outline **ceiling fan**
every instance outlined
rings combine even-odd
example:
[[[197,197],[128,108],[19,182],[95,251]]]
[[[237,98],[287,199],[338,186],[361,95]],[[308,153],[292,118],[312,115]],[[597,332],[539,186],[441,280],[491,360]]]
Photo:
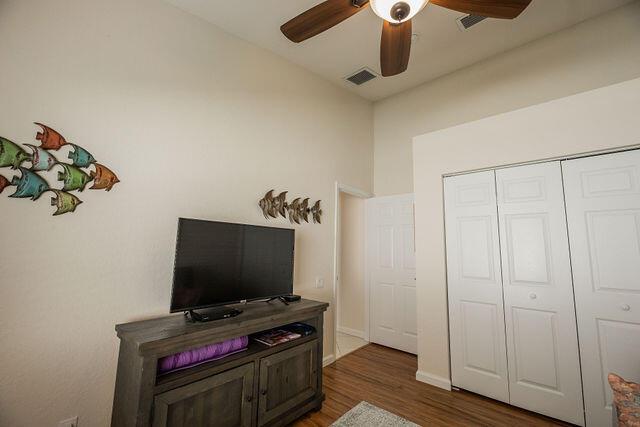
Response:
[[[375,14],[384,20],[382,32],[380,60],[382,76],[387,77],[396,75],[406,71],[410,55],[412,33],[412,26],[411,19],[430,2],[436,5],[464,13],[494,18],[507,19],[514,19],[525,10],[532,0],[327,0],[299,15],[281,26],[282,33],[290,40],[297,43],[304,41],[329,29],[369,6],[370,5]]]

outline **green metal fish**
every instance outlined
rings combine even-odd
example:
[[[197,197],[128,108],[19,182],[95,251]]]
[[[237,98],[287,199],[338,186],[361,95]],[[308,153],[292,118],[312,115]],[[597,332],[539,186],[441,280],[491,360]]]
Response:
[[[64,181],[63,191],[74,191],[76,190],[83,191],[87,183],[91,181],[92,178],[86,173],[79,168],[75,166],[62,163],[58,164],[64,168],[64,172],[58,172],[58,181]]]
[[[0,167],[7,167],[9,166],[13,169],[17,169],[25,161],[29,160],[31,157],[28,153],[19,146],[6,138],[0,137]]]
[[[50,190],[55,193],[55,197],[51,197],[51,205],[57,207],[57,209],[53,216],[56,216],[71,212],[74,212],[77,206],[83,202],[80,199],[73,195],[69,193],[63,191],[57,190]]]

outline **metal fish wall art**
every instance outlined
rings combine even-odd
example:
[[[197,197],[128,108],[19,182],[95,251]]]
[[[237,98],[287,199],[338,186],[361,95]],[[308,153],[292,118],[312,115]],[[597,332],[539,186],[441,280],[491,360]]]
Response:
[[[93,181],[93,186],[89,189],[100,190],[105,189],[106,191],[110,191],[114,185],[120,182],[117,176],[109,169],[105,166],[95,162],[95,171],[90,171],[90,177]]]
[[[65,138],[58,132],[46,125],[36,122],[34,123],[41,127],[42,131],[37,133],[36,140],[41,141],[41,148],[48,150],[58,150],[64,145],[68,144]]]
[[[15,192],[8,197],[19,198],[29,198],[32,200],[37,200],[45,191],[49,189],[49,184],[40,175],[20,166],[21,177],[14,176],[11,185],[18,187]]]
[[[17,144],[5,138],[0,137],[0,167],[10,167],[15,170],[19,168],[22,163],[30,159],[29,154]]]
[[[55,216],[70,212],[74,212],[76,208],[79,204],[83,203],[80,199],[70,193],[58,190],[51,190],[56,196],[51,198],[51,206],[56,206],[58,210],[52,215]]]
[[[32,150],[32,154],[30,160],[32,164],[31,171],[48,171],[52,169],[54,165],[58,163],[57,159],[50,153],[46,150],[40,147],[35,146],[30,144],[23,144]]]
[[[52,192],[51,206],[55,206],[56,210],[53,215],[57,216],[75,211],[78,206],[83,203],[78,197],[70,192],[77,191],[82,191],[91,183],[89,189],[110,191],[120,181],[115,173],[110,169],[97,161],[91,153],[79,145],[71,143],[60,133],[47,125],[35,122],[41,128],[36,134],[35,139],[41,145],[23,144],[30,149],[31,154],[18,144],[6,138],[0,137],[0,168],[7,168],[18,171],[13,176],[0,174],[0,193],[10,186],[16,187],[15,192],[8,197],[37,200],[46,192]],[[62,188],[53,188],[41,174],[50,171],[55,168],[58,172],[57,178]],[[72,162],[68,163],[59,161],[52,151],[59,151],[62,147],[69,145],[68,159]],[[28,169],[22,164],[27,162]]]
[[[313,223],[321,224],[321,219],[322,211],[320,207],[320,199],[311,207],[309,205],[309,198],[296,198],[290,203],[286,201],[287,191],[282,192],[274,197],[275,190],[270,190],[265,195],[258,203],[263,215],[266,219],[277,218],[278,216],[289,219],[291,223],[302,224],[303,221],[309,223],[310,215]]]
[[[2,193],[4,189],[10,185],[11,185],[10,181],[5,177],[1,175],[0,176],[0,193]]]

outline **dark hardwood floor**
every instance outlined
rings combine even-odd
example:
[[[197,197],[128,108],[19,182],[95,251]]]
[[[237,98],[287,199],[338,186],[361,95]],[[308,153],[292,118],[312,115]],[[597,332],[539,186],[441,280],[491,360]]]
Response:
[[[353,407],[363,400],[423,426],[567,426],[567,424],[464,391],[450,392],[416,381],[417,358],[413,355],[374,344],[370,344],[342,358],[324,369],[324,389],[326,398],[321,411],[310,413],[292,424],[297,427],[318,426],[328,426]]]

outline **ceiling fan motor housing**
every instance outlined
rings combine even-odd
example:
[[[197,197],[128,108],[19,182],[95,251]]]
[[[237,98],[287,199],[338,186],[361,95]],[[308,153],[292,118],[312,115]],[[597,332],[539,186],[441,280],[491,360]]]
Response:
[[[394,4],[391,9],[390,14],[392,18],[399,22],[406,18],[410,13],[411,9],[408,3],[400,1]]]

